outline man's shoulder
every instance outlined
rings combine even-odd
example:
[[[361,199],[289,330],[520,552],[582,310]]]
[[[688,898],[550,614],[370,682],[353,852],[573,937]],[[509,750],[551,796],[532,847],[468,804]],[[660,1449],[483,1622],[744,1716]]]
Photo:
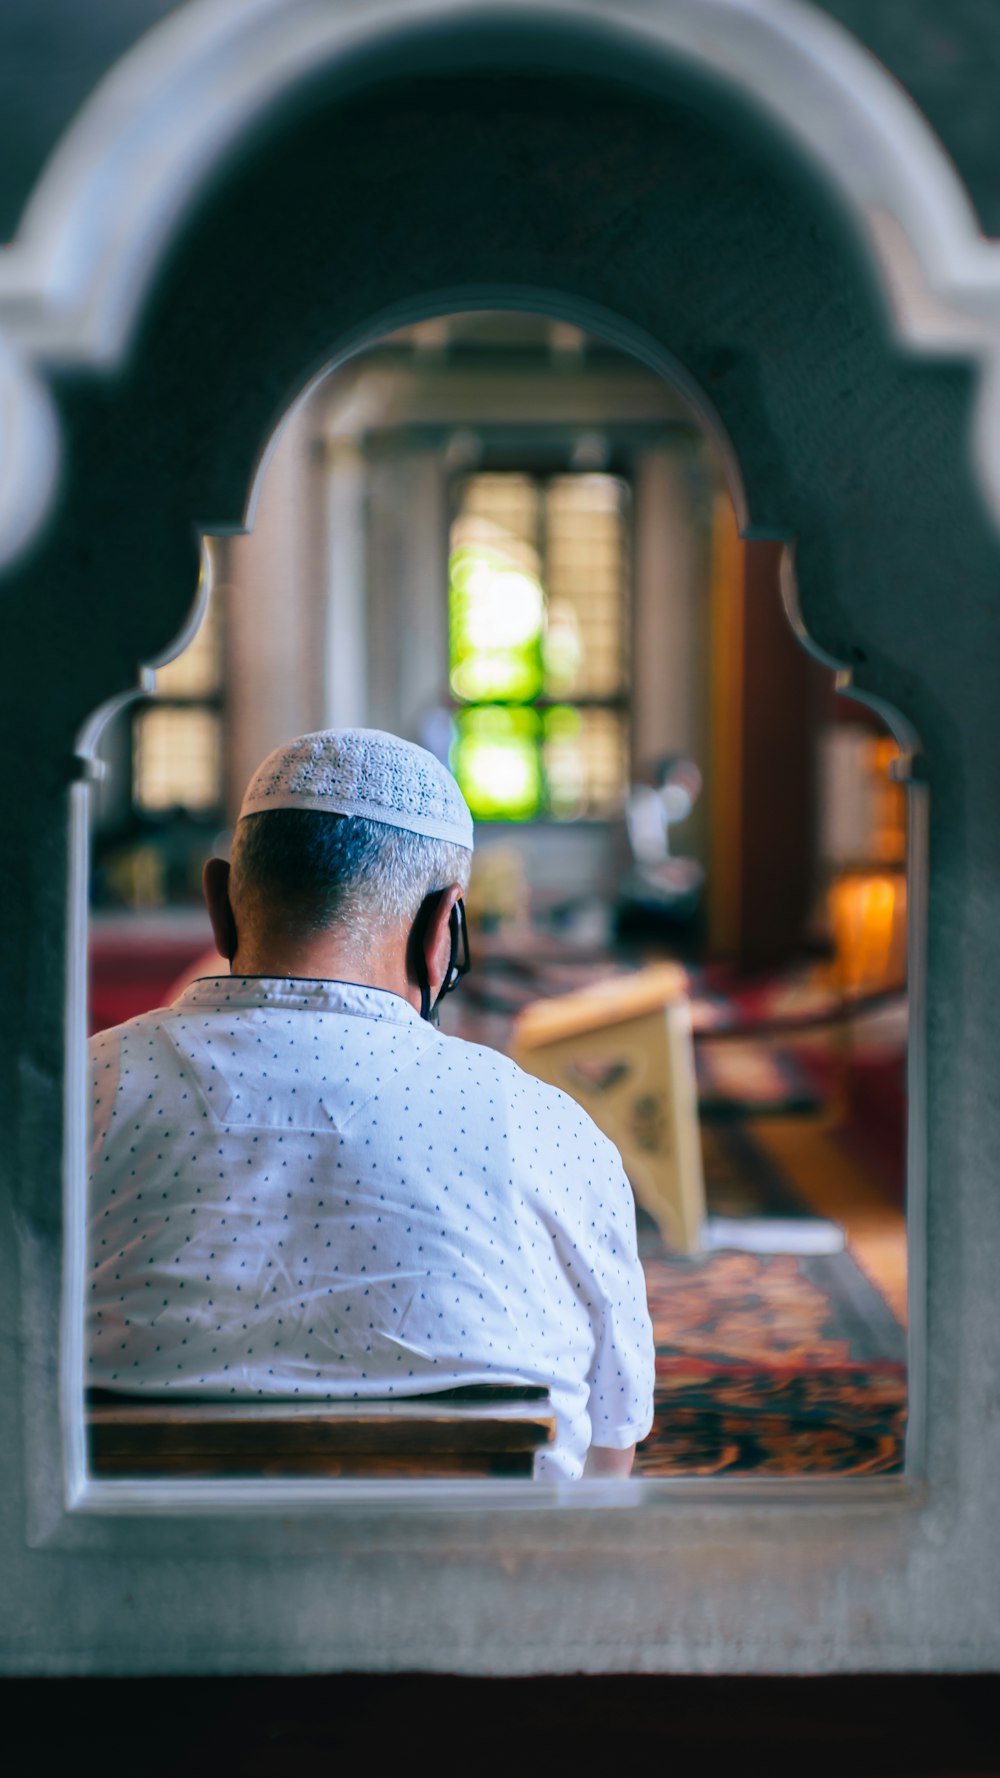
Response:
[[[446,1067],[468,1080],[470,1074],[477,1083],[496,1086],[512,1104],[516,1102],[522,1111],[530,1110],[540,1118],[557,1121],[594,1139],[598,1146],[607,1146],[617,1158],[617,1151],[585,1109],[566,1091],[528,1072],[507,1055],[490,1047],[461,1038],[442,1034],[442,1059],[447,1058]]]
[[[172,1014],[174,1009],[169,1005],[148,1010],[116,1025],[108,1026],[93,1034],[88,1041],[88,1052],[93,1057],[106,1057],[113,1053],[118,1053],[131,1042],[152,1035]]]
[[[503,1052],[487,1045],[449,1034],[438,1032],[439,1044],[425,1053],[445,1072],[494,1081],[512,1091],[552,1091],[545,1084],[529,1074]]]

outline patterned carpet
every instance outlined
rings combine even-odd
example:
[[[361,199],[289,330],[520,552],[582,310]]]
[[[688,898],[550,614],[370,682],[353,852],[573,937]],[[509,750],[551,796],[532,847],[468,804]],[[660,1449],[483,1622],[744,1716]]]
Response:
[[[656,1421],[637,1455],[636,1474],[705,1476],[731,1472],[763,1475],[892,1473],[902,1467],[906,1412],[906,1351],[904,1330],[848,1252],[811,1257],[722,1251],[690,1259],[667,1253],[652,1222],[640,1220],[640,1241],[657,1352]],[[725,1149],[716,1147],[708,1183],[725,1188]],[[759,1196],[766,1202],[769,1165],[758,1155],[755,1170]],[[784,1214],[788,1209],[789,1186],[777,1176],[772,1187]],[[746,1162],[748,1138],[741,1132],[733,1158]]]
[[[816,1369],[793,1375],[773,1369],[721,1370],[680,1364],[657,1375],[657,1416],[651,1434],[638,1450],[634,1474],[649,1476],[710,1476],[722,1474],[791,1475],[862,1475],[898,1473],[902,1467],[906,1409],[905,1367],[885,1365],[860,1369]]]

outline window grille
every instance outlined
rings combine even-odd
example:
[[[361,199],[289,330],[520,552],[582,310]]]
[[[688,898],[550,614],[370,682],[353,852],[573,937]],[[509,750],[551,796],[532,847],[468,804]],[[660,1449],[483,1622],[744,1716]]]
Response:
[[[449,681],[454,704],[452,765],[476,819],[521,821],[539,818],[609,817],[620,812],[628,779],[629,489],[621,478],[605,474],[571,473],[542,476],[499,470],[470,476],[458,485],[449,556]]]

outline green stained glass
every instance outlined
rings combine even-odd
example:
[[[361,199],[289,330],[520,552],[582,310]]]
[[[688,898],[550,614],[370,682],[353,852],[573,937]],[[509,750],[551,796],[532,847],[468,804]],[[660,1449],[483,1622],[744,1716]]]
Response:
[[[543,805],[544,788],[539,747],[542,724],[538,711],[494,706],[457,712],[454,721],[454,737],[450,764],[475,819],[520,821],[536,817]]]
[[[449,687],[454,701],[452,766],[477,820],[519,822],[543,816],[560,820],[613,815],[620,809],[628,768],[626,720],[620,709],[598,707],[624,696],[627,634],[626,486],[611,476],[566,474],[544,480],[518,472],[487,471],[462,483],[449,560]]]
[[[537,698],[543,687],[542,647],[545,615],[544,595],[539,580],[507,553],[485,542],[461,543],[451,554],[449,568],[450,686],[455,697],[469,703],[490,700],[520,702]]]

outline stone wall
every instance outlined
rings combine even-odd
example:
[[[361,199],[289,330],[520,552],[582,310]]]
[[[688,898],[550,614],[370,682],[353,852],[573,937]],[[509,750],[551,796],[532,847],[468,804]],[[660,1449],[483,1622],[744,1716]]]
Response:
[[[0,1458],[3,1666],[21,1673],[298,1672],[351,1668],[469,1672],[804,1672],[989,1668],[1000,1659],[994,1483],[1000,1464],[995,1283],[1000,1257],[996,1004],[1000,986],[995,718],[1000,554],[990,496],[993,435],[977,367],[1000,356],[1000,277],[978,249],[947,170],[888,82],[807,6],[646,5],[429,9],[288,4],[181,8],[161,49],[78,146],[35,218],[38,247],[0,264],[0,340],[9,343],[10,487],[20,488],[17,445],[57,472],[41,524],[6,572],[0,781],[4,787],[2,970],[12,1047],[0,1089],[3,1125],[1,1365],[11,1421]],[[917,827],[930,809],[929,866],[917,847],[911,1190],[914,1357],[910,1466],[904,1483],[581,1490],[369,1493],[275,1484],[198,1491],[90,1483],[83,1470],[79,1394],[83,1155],[82,822],[87,724],[178,631],[196,596],[201,531],[239,529],[257,455],[279,416],[322,364],[376,330],[441,309],[442,299],[539,308],[600,330],[686,382],[739,469],[747,529],[796,544],[788,597],[815,645],[852,671],[857,692],[898,712],[914,775]],[[941,79],[935,6],[854,9],[946,134],[985,218],[994,199],[1000,121],[979,101],[1000,28],[972,5],[950,9],[946,33],[969,84]],[[78,64],[49,86],[60,45],[14,6],[2,23],[54,129],[137,27],[139,7],[112,7],[92,39],[75,23]],[[8,191],[37,167],[45,129],[21,111],[25,132]]]

